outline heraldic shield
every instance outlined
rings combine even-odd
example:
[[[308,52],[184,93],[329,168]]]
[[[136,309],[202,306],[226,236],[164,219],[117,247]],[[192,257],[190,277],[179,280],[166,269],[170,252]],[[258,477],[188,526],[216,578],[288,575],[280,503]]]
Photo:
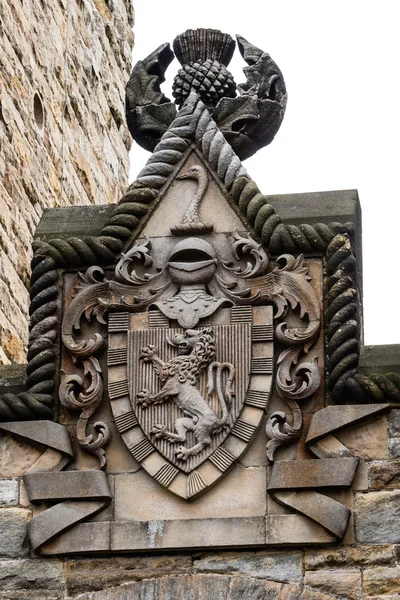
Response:
[[[266,407],[271,386],[273,362],[273,344],[272,307],[243,305],[219,309],[213,317],[191,329],[172,327],[164,314],[158,309],[141,314],[111,313],[109,319],[109,393],[116,424],[130,452],[147,472],[170,491],[187,499],[196,497],[224,476],[246,450],[260,426]],[[131,405],[129,412],[124,410],[127,394]],[[147,319],[147,328],[142,327]]]
[[[278,358],[276,378],[279,391],[292,399],[312,393],[317,380],[315,364],[297,364],[305,345],[314,340],[319,330],[316,308],[317,304],[301,257],[282,256],[278,265],[271,265],[264,248],[246,230],[245,225],[228,204],[224,193],[207,162],[192,148],[174,174],[140,237],[119,260],[108,288],[108,299],[102,303],[108,308],[108,392],[115,423],[129,451],[147,473],[171,492],[185,499],[195,498],[222,479],[246,451],[253,440],[266,413],[273,379],[273,351],[274,337],[279,340],[283,350]],[[308,324],[298,329],[284,323],[274,324],[274,320],[285,314],[289,303],[309,316]]]

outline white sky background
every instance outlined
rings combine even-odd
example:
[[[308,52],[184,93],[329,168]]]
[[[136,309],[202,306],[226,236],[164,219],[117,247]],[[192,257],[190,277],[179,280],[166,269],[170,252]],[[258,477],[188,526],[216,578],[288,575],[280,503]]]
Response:
[[[144,58],[164,42],[172,42],[175,36],[189,28],[206,27],[219,29],[234,36],[238,32],[249,41],[271,55],[283,73],[288,91],[288,106],[281,128],[273,142],[243,164],[264,194],[277,194],[358,188],[363,214],[364,320],[364,340],[366,344],[400,343],[400,319],[397,310],[400,288],[399,278],[400,214],[399,150],[400,138],[400,72],[399,1],[383,0],[379,3],[368,0],[236,0],[229,1],[205,0],[135,0],[135,34],[134,63]],[[131,181],[151,155],[134,143],[131,153]],[[237,49],[229,67],[237,84],[246,81],[241,69],[246,65]],[[172,100],[172,81],[180,65],[175,60],[168,69],[163,91]]]

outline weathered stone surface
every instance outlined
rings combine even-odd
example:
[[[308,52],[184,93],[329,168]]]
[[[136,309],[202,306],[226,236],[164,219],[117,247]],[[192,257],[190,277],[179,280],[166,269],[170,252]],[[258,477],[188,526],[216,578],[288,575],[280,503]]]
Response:
[[[262,466],[268,466],[268,460],[266,454],[266,448],[267,438],[265,428],[265,424],[263,423],[260,428],[254,440],[250,445],[248,449],[245,453],[240,459],[240,464],[247,467]]]
[[[122,557],[112,557],[107,560],[106,569],[103,558],[73,560],[67,562],[65,571],[66,583],[66,588],[69,595],[82,593],[92,590],[100,590],[107,587],[116,586],[129,582],[161,577],[168,575],[178,576],[191,572],[192,562],[191,556],[172,556]]]
[[[153,521],[149,522],[117,522],[111,524],[111,551],[197,548],[206,547],[212,548],[262,546],[265,542],[265,517],[245,518],[237,518],[205,519]]]
[[[389,415],[389,458],[393,459],[400,458],[400,409],[392,409]]]
[[[331,405],[313,414],[307,436],[307,442],[311,443],[320,439],[325,436],[334,434],[337,439],[341,440],[341,436],[348,431],[348,427],[355,428],[359,427],[363,428],[377,419],[377,415],[387,411],[387,405],[379,404],[370,404],[366,405]]]
[[[299,600],[301,592],[299,587],[295,585],[276,583],[277,582],[264,581],[241,576],[232,578],[228,600]]]
[[[382,597],[383,594],[391,594],[400,592],[400,567],[380,567],[373,569],[365,569],[363,577],[363,588],[366,595]]]
[[[356,491],[367,491],[369,486],[368,473],[368,465],[364,460],[360,460],[352,485],[352,489]]]
[[[310,519],[302,515],[294,514],[283,515],[275,514],[266,517],[266,545],[307,545],[333,542],[337,539],[322,527]]]
[[[370,486],[372,490],[391,489],[395,489],[400,487],[400,461],[393,462],[375,463],[370,465],[369,470]]]
[[[185,182],[184,191],[180,182],[173,182],[164,195],[162,204],[157,207],[147,225],[145,232],[150,237],[170,236],[170,227],[180,222],[190,204],[191,198],[192,181]],[[214,181],[210,180],[207,190],[201,204],[199,216],[205,220],[204,215],[216,215],[213,219],[214,233],[227,233],[236,230],[240,231],[243,226],[241,221],[233,209],[229,205],[224,198],[219,187]],[[198,162],[197,154],[191,153],[183,164],[180,172],[184,173],[192,166]]]
[[[10,591],[12,590],[4,592],[0,591],[0,600],[39,600],[38,593],[37,591],[25,591],[27,590]],[[65,600],[65,595],[61,590],[57,591],[53,590],[40,590],[40,600]]]
[[[368,422],[353,426],[341,431],[335,433],[338,440],[356,455],[366,460],[387,459],[388,455],[387,442],[387,417],[384,415]]]
[[[362,346],[360,354],[359,370],[367,375],[375,373],[385,374],[391,372],[398,372],[400,363],[400,349],[399,344],[386,344],[384,345],[378,345]]]
[[[129,166],[128,151],[130,142],[124,118],[124,86],[129,76],[131,61],[133,10],[131,0],[116,0],[109,6],[102,0],[87,2],[68,0],[68,12],[64,2],[30,3],[26,5],[13,1],[2,3],[0,42],[1,47],[0,68],[1,76],[0,167],[0,363],[24,362],[29,302],[28,286],[33,232],[45,208],[75,204],[97,204],[118,201],[126,186]]]
[[[0,556],[7,557],[19,557],[23,556],[27,553],[28,549],[26,541],[27,527],[28,520],[31,514],[29,510],[20,508],[5,508],[0,510]]]
[[[386,545],[380,546],[370,546],[346,547],[323,549],[314,549],[305,551],[305,568],[308,570],[315,570],[323,568],[366,566],[388,564],[392,561],[392,546]]]
[[[400,437],[396,437],[394,438],[390,438],[389,441],[389,458],[392,459],[396,459],[400,458]]]
[[[87,593],[79,596],[79,600],[126,600],[130,599],[151,600],[266,600],[299,600],[301,593],[299,587],[295,585],[264,581],[246,577],[233,577],[215,574],[211,575],[198,574],[176,577],[163,577],[125,585],[98,592]]]
[[[358,568],[357,570],[322,570],[315,572],[311,571],[305,573],[304,584],[310,587],[315,588],[324,593],[330,594],[351,600],[357,600],[360,598],[361,576],[361,572]]]
[[[400,529],[398,525],[400,513],[400,491],[392,491],[390,492],[373,492],[366,494],[357,494],[355,501],[355,516],[356,538],[359,543],[374,544],[396,543],[400,542]]]
[[[400,594],[379,594],[379,596],[364,596],[364,600],[400,600]]]
[[[44,545],[41,551],[43,555],[50,555],[70,553],[70,554],[79,553],[90,553],[107,552],[110,548],[110,522],[90,522],[86,523],[80,523],[69,529],[64,533],[55,537]]]
[[[17,479],[6,479],[4,480],[0,480],[0,504],[7,505],[14,505],[18,503],[18,497],[19,483]]]
[[[392,409],[389,414],[388,416],[389,432],[389,436],[392,437],[400,437],[400,409]]]
[[[5,365],[0,365],[0,395],[12,392],[16,393],[26,391],[26,366],[17,364]]]
[[[338,596],[334,596],[326,594],[313,590],[309,588],[305,588],[302,595],[300,600],[338,600]]]
[[[220,575],[189,575],[178,577],[164,577],[131,584],[94,593],[84,594],[78,600],[127,600],[131,598],[143,600],[176,600],[181,599],[212,600],[228,600],[231,581],[231,577]]]
[[[10,435],[5,435],[4,433],[0,433],[0,477],[5,478],[17,477],[23,475],[38,459],[43,452],[29,444],[23,442]]]
[[[301,552],[290,551],[286,552],[274,552],[222,553],[208,556],[199,560],[195,560],[193,564],[197,571],[215,572],[222,573],[236,573],[259,578],[283,582],[300,582],[302,575],[302,556]]]
[[[142,470],[136,473],[117,475],[115,479],[115,520],[160,521],[158,520],[219,518],[236,517],[248,517],[265,515],[266,509],[266,473],[265,468],[244,468],[238,465],[216,486],[205,494],[189,503],[161,487],[155,480]],[[155,494],[158,499],[154,501]]]
[[[51,560],[31,559],[24,559],[20,560],[0,560],[0,590],[64,590],[64,585],[63,565],[61,561]]]

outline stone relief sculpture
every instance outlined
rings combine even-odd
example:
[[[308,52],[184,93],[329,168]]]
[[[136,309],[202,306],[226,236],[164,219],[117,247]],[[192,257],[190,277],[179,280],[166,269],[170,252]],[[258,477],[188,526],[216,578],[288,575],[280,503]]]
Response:
[[[193,89],[209,109],[220,130],[237,154],[242,160],[249,157],[262,147],[270,143],[279,129],[285,112],[287,96],[285,84],[281,71],[269,55],[251,44],[241,36],[237,36],[238,49],[247,65],[244,69],[246,83],[237,86],[227,68],[235,50],[235,42],[229,35],[210,29],[187,30],[176,38],[173,43],[174,53],[168,44],[163,44],[144,60],[136,63],[127,86],[127,121],[133,137],[140,145],[149,151],[153,150],[176,116],[176,108],[161,91],[160,85],[164,80],[164,74],[175,55],[182,66],[174,80],[172,93],[180,109]]]
[[[215,361],[215,344],[211,328],[196,330],[187,329],[184,334],[176,334],[168,342],[179,350],[180,356],[172,359],[165,364],[155,352],[155,346],[149,345],[143,348],[140,357],[144,361],[152,364],[163,385],[160,391],[152,395],[147,388],[137,393],[138,404],[146,408],[150,403],[159,404],[171,399],[175,402],[185,416],[177,419],[174,424],[175,432],[168,431],[166,424],[155,424],[150,433],[157,438],[164,438],[171,443],[186,442],[188,431],[193,431],[197,442],[193,447],[187,448],[181,445],[174,452],[178,460],[186,461],[189,456],[198,454],[211,443],[212,436],[225,428],[229,428],[230,407],[232,399],[232,384],[235,374],[235,367],[230,363],[222,363]],[[211,394],[214,388],[214,370],[216,381],[216,387],[221,408],[221,417],[219,418],[196,387],[201,372],[207,369],[208,378],[207,393]],[[225,368],[228,372],[228,378],[224,387],[222,381],[222,372]]]
[[[264,426],[268,437],[266,453],[272,469],[267,493],[293,515],[313,541],[314,529],[306,529],[310,520],[317,527],[319,543],[331,543],[344,537],[351,511],[325,491],[351,487],[359,460],[332,435],[338,430],[387,410],[385,388],[395,399],[397,378],[371,380],[358,374],[356,261],[351,249],[352,224],[285,225],[240,162],[271,141],[282,122],[287,95],[281,72],[270,56],[237,35],[238,47],[246,63],[246,83],[237,86],[227,68],[236,44],[230,36],[214,30],[190,30],[177,37],[172,47],[182,66],[174,81],[173,95],[179,110],[159,90],[173,53],[166,43],[134,67],[127,89],[127,118],[133,137],[153,154],[97,236],[37,242],[32,281],[32,318],[28,392],[0,397],[0,408],[10,421],[20,418],[50,418],[56,395],[65,411],[79,412],[74,430],[78,451],[97,456],[99,470],[61,472],[74,453],[64,431],[58,444],[59,429],[31,426],[28,438],[46,444],[56,455],[48,472],[27,474],[26,483],[31,502],[56,499],[60,503],[34,517],[30,527],[33,548],[42,553],[70,552],[73,545],[64,534],[106,507],[113,498],[106,479],[108,445],[118,436],[129,456],[157,489],[189,505],[231,475]],[[343,399],[343,391],[355,390],[358,402],[373,392],[380,403],[354,407],[324,405],[324,338],[328,340],[327,385],[335,402]],[[321,291],[325,251],[328,276],[327,310],[322,319],[323,295]],[[21,435],[24,423],[4,423],[0,428]],[[294,459],[296,446],[317,458]],[[110,535],[97,551],[112,551]],[[254,544],[243,536],[229,545]],[[125,541],[117,551],[133,549]],[[133,550],[147,548],[146,543],[138,542]],[[313,411],[318,396],[322,408]],[[286,447],[293,458],[284,461]]]

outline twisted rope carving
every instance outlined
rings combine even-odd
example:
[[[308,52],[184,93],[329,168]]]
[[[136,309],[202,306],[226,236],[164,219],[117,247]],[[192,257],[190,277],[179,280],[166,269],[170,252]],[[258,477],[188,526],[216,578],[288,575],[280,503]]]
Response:
[[[111,264],[141,220],[149,212],[149,203],[158,195],[155,190],[133,184],[128,189],[106,225],[97,237],[58,239],[54,239],[48,242],[33,242],[34,256],[32,261],[30,319],[26,392],[18,394],[9,393],[0,396],[0,421],[9,421],[43,419],[51,419],[53,415],[54,390],[56,381],[57,337],[57,329],[60,299],[58,297],[59,268],[70,266],[81,266],[97,264]]]
[[[325,252],[328,245],[335,235],[339,233],[345,233],[352,235],[354,231],[354,224],[333,222],[329,224],[319,223],[313,225],[303,224],[298,226],[282,223],[280,218],[266,196],[261,193],[254,181],[241,175],[234,182],[230,191],[232,198],[240,213],[247,221],[255,236],[260,239],[264,247],[268,249],[271,255],[278,255],[286,252],[293,254],[297,252],[308,253]]]
[[[374,374],[367,376],[358,371],[360,348],[360,313],[358,283],[357,263],[352,251],[350,236],[341,234],[335,236],[327,248],[327,306],[326,317],[327,327],[326,331],[327,341],[328,367],[328,386],[333,401],[337,403],[400,402],[400,375],[392,372],[384,375]]]
[[[335,222],[329,224],[319,223],[313,225],[303,224],[298,226],[283,224],[279,216],[266,197],[259,190],[254,181],[250,179],[237,156],[218,128],[205,106],[196,94],[192,94],[172,123],[167,133],[163,136],[143,170],[139,173],[137,184],[157,189],[162,188],[193,141],[216,172],[230,194],[239,213],[247,221],[253,234],[260,239],[264,247],[268,249],[272,255],[278,255],[285,252],[292,253],[300,252],[304,253],[325,252],[329,243],[338,232],[351,234],[355,231],[352,223],[343,224]]]
[[[337,233],[352,233],[353,225],[336,223],[294,226],[283,224],[270,203],[248,176],[239,159],[215,124],[203,103],[195,94],[191,95],[161,140],[136,181],[129,187],[107,223],[97,236],[83,238],[54,239],[47,242],[35,242],[33,246],[35,253],[32,264],[31,295],[31,320],[27,375],[27,392],[22,394],[6,394],[0,397],[0,420],[51,418],[53,410],[52,406],[55,381],[55,370],[58,304],[58,269],[69,266],[110,265],[137,234],[150,211],[152,204],[191,144],[195,143],[215,171],[231,196],[238,211],[248,223],[250,228],[272,255],[301,252],[305,253],[324,252],[328,244]],[[385,382],[386,390],[396,384],[391,380]]]

